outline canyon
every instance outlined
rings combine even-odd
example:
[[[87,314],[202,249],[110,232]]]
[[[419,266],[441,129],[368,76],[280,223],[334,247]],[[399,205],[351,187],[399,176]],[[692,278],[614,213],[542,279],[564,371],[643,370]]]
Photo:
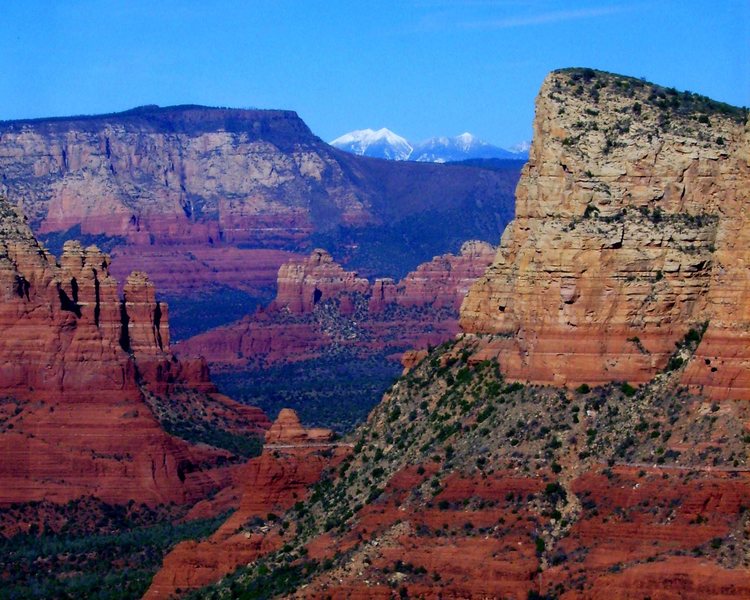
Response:
[[[146,106],[116,114],[0,122],[0,191],[26,214],[33,232],[56,254],[68,238],[96,244],[112,255],[111,272],[122,282],[133,269],[147,273],[163,298],[171,303],[179,338],[188,337],[206,314],[229,312],[237,299],[252,306],[272,299],[277,270],[290,258],[306,256],[314,247],[325,247],[342,262],[370,276],[400,277],[435,254],[455,250],[467,239],[495,240],[512,216],[512,196],[521,162],[513,161],[491,170],[457,165],[399,163],[354,156],[324,144],[293,111],[224,109],[188,105],[172,107]]]
[[[232,324],[210,330],[176,344],[174,348],[181,356],[204,357],[210,366],[217,385],[228,395],[261,408],[273,418],[281,408],[294,407],[306,423],[328,427],[344,433],[363,420],[385,390],[400,373],[399,358],[412,349],[434,347],[458,334],[458,308],[467,290],[491,262],[495,252],[492,246],[481,241],[464,242],[458,253],[436,256],[397,282],[390,278],[377,278],[372,282],[337,264],[326,250],[316,249],[307,259],[292,259],[279,269],[276,298],[266,307]]]
[[[518,187],[516,217],[503,235],[494,261],[470,289],[460,309],[461,334],[436,348],[405,355],[406,371],[347,440],[353,447],[337,466],[325,467],[311,494],[278,519],[257,519],[268,540],[281,539],[249,563],[199,592],[205,597],[226,598],[242,591],[262,597],[318,598],[465,597],[560,598],[750,598],[750,408],[746,396],[746,244],[747,226],[742,206],[748,199],[748,116],[746,111],[644,81],[589,69],[567,69],[550,73],[539,92],[531,153]],[[315,310],[317,287],[304,285],[305,265],[292,264],[280,289],[290,311]],[[336,286],[361,293],[367,286],[352,273],[333,269]],[[326,263],[323,253],[308,260]]]
[[[232,513],[213,532],[171,546],[145,597],[381,598],[438,597],[729,599],[750,597],[750,406],[748,398],[747,222],[744,207],[750,192],[750,128],[747,111],[637,79],[589,69],[565,69],[548,74],[538,94],[531,155],[518,184],[515,216],[495,249],[484,242],[466,242],[457,254],[439,254],[397,277],[368,278],[318,244],[285,256],[278,268],[275,300],[240,321],[171,346],[166,309],[144,273],[129,274],[120,293],[106,253],[68,241],[58,263],[36,239],[14,206],[0,201],[0,275],[4,297],[0,319],[11,334],[0,340],[0,358],[8,369],[0,433],[3,456],[17,456],[0,471],[6,504],[41,489],[60,503],[88,493],[118,503],[138,493],[156,508],[173,501],[189,507],[181,520]],[[300,363],[305,369],[328,358],[339,364],[386,354],[400,355],[404,370],[361,424],[340,440],[330,429],[305,427],[297,412],[282,409],[272,425],[260,410],[241,406],[216,391],[199,354],[208,355],[218,374]],[[204,442],[217,425],[233,440],[264,437],[260,455]],[[338,223],[366,223],[368,203],[336,205]],[[289,251],[291,240],[269,230],[264,250]],[[283,114],[274,126],[290,126]]]

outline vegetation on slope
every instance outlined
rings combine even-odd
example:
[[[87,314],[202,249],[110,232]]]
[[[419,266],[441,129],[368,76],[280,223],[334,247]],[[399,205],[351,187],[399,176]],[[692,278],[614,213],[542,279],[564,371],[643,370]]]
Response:
[[[41,533],[34,527],[29,533],[19,534],[7,539],[0,538],[0,599],[19,599],[140,598],[148,587],[165,554],[179,541],[207,537],[228,517],[227,513],[211,518],[177,523],[176,518],[183,510],[174,506],[149,507],[132,503],[126,506],[110,505],[91,498],[82,498],[62,506],[49,503],[33,503],[13,506],[0,512],[0,518],[11,512],[27,512],[37,520],[42,512],[52,521],[61,520],[66,524],[57,532],[47,529]]]
[[[685,118],[694,118],[705,124],[707,118],[714,114],[727,116],[740,123],[744,123],[748,117],[748,108],[730,105],[690,91],[679,91],[672,87],[667,87],[636,78],[588,68],[566,68],[554,72],[569,75],[568,86],[575,86],[575,95],[587,94],[596,103],[604,89],[642,100],[668,114]],[[636,116],[640,113],[640,108],[634,107],[633,111]]]
[[[255,424],[239,413],[227,409],[226,405],[205,394],[190,388],[175,390],[168,395],[157,395],[144,390],[144,398],[161,424],[168,433],[194,444],[201,443],[229,451],[238,462],[261,454],[263,442],[261,431],[256,434],[251,433],[255,428]]]
[[[708,468],[747,469],[750,441],[742,426],[748,409],[738,402],[709,405],[677,384],[683,364],[675,361],[649,384],[636,389],[625,381],[593,389],[583,385],[576,391],[505,382],[495,362],[476,358],[474,340],[470,337],[441,346],[393,386],[365,424],[353,434],[354,452],[337,471],[330,471],[315,485],[309,498],[280,519],[269,523],[287,534],[287,545],[200,594],[208,598],[263,597],[288,593],[303,586],[334,582],[361,568],[369,584],[407,590],[450,584],[447,574],[406,563],[381,566],[372,545],[387,543],[394,528],[409,527],[424,539],[474,537],[501,540],[514,534],[535,546],[539,570],[554,569],[573,570],[585,560],[586,548],[569,555],[571,533],[578,522],[601,518],[590,491],[574,483],[584,476],[599,477],[608,485],[621,486],[630,469],[651,486],[663,477],[676,479],[674,485],[686,485]],[[456,479],[512,487],[498,496],[455,494]],[[738,528],[694,547],[693,552],[720,558],[724,541],[743,535]],[[684,361],[695,350],[701,333],[690,331],[674,355]],[[539,487],[522,492],[505,481],[506,475],[538,482]],[[681,556],[683,547],[656,545],[654,557]],[[552,598],[569,586],[585,584],[571,575],[550,592]],[[679,498],[662,509],[670,520],[681,510]],[[460,520],[463,513],[476,519],[491,513],[492,520],[482,523]],[[397,475],[412,477],[406,489],[399,488]],[[321,556],[316,539],[329,550]],[[445,525],[433,522],[444,514]],[[750,549],[750,539],[740,541]]]

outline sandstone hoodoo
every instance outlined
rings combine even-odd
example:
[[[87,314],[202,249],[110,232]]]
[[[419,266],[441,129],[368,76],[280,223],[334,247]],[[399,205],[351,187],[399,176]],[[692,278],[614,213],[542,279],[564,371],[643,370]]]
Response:
[[[279,534],[266,525],[267,520],[275,521],[275,515],[283,513],[306,496],[309,487],[317,481],[325,468],[336,467],[350,450],[345,447],[331,445],[332,431],[322,429],[303,429],[294,411],[283,410],[266,434],[267,446],[261,456],[250,461],[244,466],[236,479],[241,498],[238,509],[209,539],[199,542],[190,541],[181,543],[165,558],[163,567],[154,579],[144,599],[172,598],[177,594],[200,588],[216,581],[261,556],[282,547],[290,536],[287,532]]]
[[[78,242],[66,242],[59,264],[36,240],[18,211],[0,198],[0,321],[4,330],[0,343],[0,395],[3,399],[0,415],[0,504],[46,500],[64,502],[88,494],[109,502],[182,503],[195,501],[223,483],[225,475],[211,468],[227,463],[235,453],[212,445],[195,446],[185,433],[187,425],[196,437],[208,433],[201,421],[211,419],[216,432],[256,439],[269,425],[261,411],[239,405],[216,394],[203,360],[179,360],[170,352],[167,307],[155,299],[154,289],[146,276],[136,272],[129,277],[121,300],[116,280],[109,273],[110,258],[92,246],[84,249]]]
[[[703,387],[714,398],[747,397],[750,372],[744,349],[747,345],[747,238],[750,232],[743,208],[750,192],[750,139],[743,111],[692,94],[650,85],[635,79],[586,70],[553,72],[545,81],[537,100],[533,145],[517,191],[516,217],[504,234],[495,262],[470,290],[461,310],[461,326],[465,332],[496,335],[487,352],[498,354],[504,373],[515,380],[574,385],[624,380],[642,384],[665,366],[691,329],[699,333],[708,324],[703,341],[685,376],[685,382]]]
[[[512,216],[512,196],[520,168],[516,161],[496,170],[429,164],[397,163],[354,156],[322,143],[293,111],[221,109],[197,106],[145,107],[110,115],[0,122],[0,192],[22,207],[34,232],[54,248],[71,237],[98,244],[112,255],[111,271],[122,282],[132,270],[144,271],[171,302],[184,331],[194,331],[203,319],[189,319],[196,310],[205,315],[231,308],[236,300],[271,299],[278,268],[291,258],[305,256],[316,246],[325,247],[359,268],[398,277],[435,254],[455,249],[462,239],[495,240]],[[383,251],[371,252],[374,244]]]
[[[259,596],[383,598],[401,597],[624,598],[750,598],[750,408],[745,393],[746,267],[746,228],[742,204],[748,200],[748,129],[745,111],[634,79],[583,68],[552,72],[539,93],[531,158],[518,189],[518,217],[503,237],[494,262],[471,289],[460,311],[465,334],[430,351],[406,354],[406,371],[349,439],[353,450],[337,467],[327,467],[310,495],[284,514],[257,521],[269,539],[284,539],[201,594],[228,597],[244,589]],[[398,298],[388,281],[375,286],[385,297]],[[291,415],[284,416],[293,438],[299,429]]]

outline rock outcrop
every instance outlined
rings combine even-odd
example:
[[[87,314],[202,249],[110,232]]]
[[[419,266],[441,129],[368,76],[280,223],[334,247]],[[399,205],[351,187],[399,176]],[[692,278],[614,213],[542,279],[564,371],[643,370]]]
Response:
[[[235,486],[241,494],[239,506],[229,519],[206,541],[189,541],[178,544],[166,557],[162,567],[153,580],[144,598],[149,599],[168,598],[213,583],[242,566],[269,552],[279,549],[285,543],[285,534],[273,530],[277,516],[307,496],[308,488],[318,480],[324,468],[336,465],[351,451],[345,447],[330,445],[332,432],[328,430],[310,430],[302,428],[293,410],[283,410],[267,433],[266,440],[269,445],[261,456],[248,462],[237,475]]]
[[[326,250],[315,249],[309,258],[299,261],[292,260],[281,266],[277,279],[277,296],[270,310],[285,310],[292,314],[301,314],[310,313],[319,302],[332,298],[346,298],[351,294],[367,294],[370,290],[370,285],[367,279],[359,277],[355,272],[347,271],[337,264]],[[344,311],[350,312],[355,308],[347,301]]]
[[[396,288],[396,302],[403,306],[413,306],[430,305],[434,307],[444,307],[458,310],[471,285],[483,274],[496,249],[489,243],[473,240],[464,243],[457,255],[448,254],[436,257],[431,261],[420,265],[405,277]]]
[[[116,280],[109,274],[109,258],[95,247],[82,248],[77,242],[66,242],[59,264],[36,240],[20,214],[4,200],[0,199],[0,318],[4,335],[0,339],[0,451],[5,459],[0,464],[0,504],[44,499],[61,502],[89,494],[110,502],[122,502],[132,499],[148,503],[194,501],[221,483],[221,476],[203,472],[196,466],[227,459],[228,452],[207,448],[200,449],[167,434],[146,400],[146,395],[213,392],[205,361],[178,361],[170,352],[166,306],[156,301],[152,285],[143,274],[133,274],[126,283],[124,299],[120,299]],[[238,406],[235,420],[250,426],[244,432],[257,434],[264,426],[262,415],[251,415]],[[227,401],[223,403],[224,413],[233,412]]]
[[[290,261],[279,269],[276,298],[269,307],[236,323],[198,335],[178,345],[180,354],[205,357],[213,368],[232,369],[261,360],[268,364],[314,358],[333,346],[350,348],[356,355],[367,356],[377,352],[398,353],[410,348],[439,344],[457,333],[457,310],[468,288],[485,270],[494,256],[494,247],[483,242],[471,241],[463,244],[459,254],[437,256],[397,283],[390,279],[377,279],[373,284],[336,263],[328,252],[318,249],[307,259]]]
[[[683,94],[629,78],[588,70],[566,70],[552,73],[545,81],[537,99],[532,149],[517,189],[516,218],[504,233],[495,261],[470,291],[461,309],[461,327],[468,333],[495,334],[487,353],[498,355],[503,371],[514,380],[573,385],[621,380],[643,383],[664,367],[687,332],[709,323],[705,338],[685,376],[685,382],[703,387],[714,398],[746,396],[750,375],[745,348],[748,327],[747,237],[750,233],[742,207],[749,199],[748,131],[743,112],[688,93]]]
[[[297,445],[327,443],[333,441],[333,431],[322,428],[313,428],[307,429],[303,427],[295,411],[287,408],[281,410],[276,420],[266,432],[265,437],[266,444],[277,445]]]

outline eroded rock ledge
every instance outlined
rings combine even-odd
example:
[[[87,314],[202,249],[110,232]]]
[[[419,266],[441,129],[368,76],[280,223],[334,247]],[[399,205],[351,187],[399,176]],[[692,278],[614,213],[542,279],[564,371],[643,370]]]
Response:
[[[590,69],[556,71],[547,77],[537,98],[532,149],[517,189],[516,217],[506,230],[494,262],[471,289],[461,308],[461,327],[469,334],[494,334],[486,353],[498,355],[504,372],[514,380],[573,385],[621,380],[644,383],[665,366],[678,343],[689,330],[709,326],[684,376],[684,382],[701,387],[714,399],[746,397],[750,388],[748,274],[750,228],[744,208],[750,193],[750,138],[745,112],[702,97]]]

